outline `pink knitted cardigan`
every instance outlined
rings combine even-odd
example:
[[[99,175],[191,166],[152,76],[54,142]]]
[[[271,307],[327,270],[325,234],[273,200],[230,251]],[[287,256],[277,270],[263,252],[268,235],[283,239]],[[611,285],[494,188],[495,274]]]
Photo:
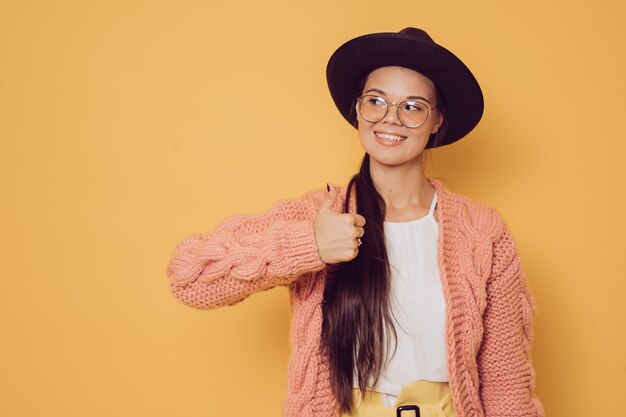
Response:
[[[534,371],[530,361],[532,334],[531,325],[535,310],[534,300],[528,289],[516,247],[508,227],[495,209],[448,190],[438,180],[428,179],[437,192],[439,217],[438,262],[446,306],[446,334],[449,380],[454,406],[459,417],[500,416],[544,416],[542,405],[533,393]],[[288,417],[329,417],[338,415],[337,404],[331,389],[327,359],[320,349],[323,293],[326,274],[325,264],[319,257],[314,232],[314,220],[325,196],[325,189],[308,192],[298,199],[280,200],[264,213],[234,215],[224,221],[211,232],[189,236],[177,245],[167,267],[171,290],[178,300],[193,307],[204,309],[236,304],[251,294],[280,285],[289,287],[292,310],[290,341],[292,351],[289,363],[284,415]],[[346,187],[339,187],[339,197],[335,206],[336,212],[341,212],[346,196]],[[354,213],[354,196],[350,203],[350,211]]]

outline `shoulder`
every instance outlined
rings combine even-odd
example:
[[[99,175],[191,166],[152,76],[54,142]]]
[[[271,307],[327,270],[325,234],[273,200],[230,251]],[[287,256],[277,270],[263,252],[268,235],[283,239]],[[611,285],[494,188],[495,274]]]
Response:
[[[515,271],[519,264],[519,260],[516,243],[510,229],[503,216],[495,207],[475,200],[465,195],[447,190],[442,188],[440,192],[445,232],[451,242],[462,247],[471,248],[471,256],[485,256],[491,263],[493,276],[502,275],[505,270]]]
[[[451,190],[443,186],[440,182],[435,180],[435,186],[439,195],[439,200],[445,221],[451,224],[456,228],[466,234],[478,237],[487,237],[494,241],[498,240],[507,229],[506,223],[501,213],[494,207],[488,204],[480,202],[465,195]]]

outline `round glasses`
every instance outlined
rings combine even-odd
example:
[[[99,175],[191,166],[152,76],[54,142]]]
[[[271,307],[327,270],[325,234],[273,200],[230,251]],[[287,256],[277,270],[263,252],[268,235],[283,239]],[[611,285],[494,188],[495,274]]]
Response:
[[[409,128],[418,128],[427,121],[430,111],[435,110],[436,107],[431,108],[425,103],[421,101],[405,101],[398,103],[388,103],[384,98],[374,95],[363,95],[357,98],[357,107],[360,114],[366,121],[373,123],[377,122],[383,119],[387,114],[389,107],[393,105],[397,107],[397,112],[398,120],[405,126]]]

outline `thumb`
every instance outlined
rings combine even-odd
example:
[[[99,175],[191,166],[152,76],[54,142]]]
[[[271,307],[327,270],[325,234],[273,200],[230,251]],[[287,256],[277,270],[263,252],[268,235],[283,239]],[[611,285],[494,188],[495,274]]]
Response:
[[[332,183],[327,183],[327,190],[326,196],[321,206],[320,211],[332,212],[338,196],[338,192]]]

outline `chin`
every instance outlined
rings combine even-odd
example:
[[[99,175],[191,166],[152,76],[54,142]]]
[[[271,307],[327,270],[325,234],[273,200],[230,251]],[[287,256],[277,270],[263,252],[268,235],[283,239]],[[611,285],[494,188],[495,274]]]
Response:
[[[400,158],[389,155],[381,155],[374,153],[369,153],[371,161],[383,165],[390,166],[394,166],[401,165],[411,160],[404,157]]]
[[[370,149],[372,150],[364,149],[370,156],[370,160],[383,165],[392,166],[402,165],[409,163],[418,162],[422,157],[424,150],[412,152],[408,153],[406,150],[394,149],[389,149],[387,153],[385,150],[375,149]]]

